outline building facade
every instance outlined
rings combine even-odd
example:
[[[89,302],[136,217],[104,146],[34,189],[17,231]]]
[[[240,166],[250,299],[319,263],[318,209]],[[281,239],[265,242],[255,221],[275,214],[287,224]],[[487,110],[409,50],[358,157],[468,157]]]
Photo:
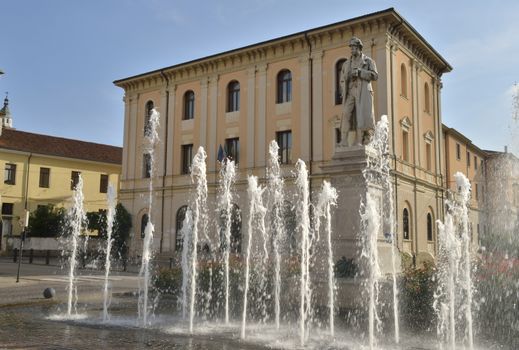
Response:
[[[120,200],[134,217],[132,248],[137,255],[142,244],[141,225],[143,217],[152,216],[158,238],[154,241],[158,252],[175,256],[180,213],[190,202],[190,180],[188,173],[190,158],[200,145],[206,149],[210,198],[216,200],[217,178],[219,168],[218,151],[221,146],[229,151],[238,163],[237,207],[246,208],[245,175],[254,174],[264,179],[269,142],[276,139],[282,148],[281,157],[285,169],[291,169],[298,158],[304,160],[309,170],[312,190],[318,189],[329,176],[323,169],[332,161],[338,139],[342,111],[338,77],[342,64],[350,55],[348,40],[355,35],[364,42],[363,52],[375,60],[379,75],[373,84],[375,116],[388,115],[390,123],[390,144],[394,173],[396,213],[399,248],[404,253],[428,259],[434,257],[436,249],[436,220],[443,218],[445,163],[441,113],[441,75],[453,69],[421,36],[408,22],[392,9],[356,18],[123,79],[113,82],[125,91],[125,115],[123,157]],[[154,198],[152,212],[148,214],[146,194],[149,182],[147,167],[148,156],[144,154],[142,142],[152,106],[161,112],[159,135],[161,140],[157,152],[157,167],[153,181]],[[336,217],[348,210],[338,207]],[[336,224],[335,231],[343,229]]]
[[[122,149],[118,147],[62,138],[20,131],[12,128],[12,121],[6,97],[0,116],[2,120],[0,139],[0,161],[4,171],[4,178],[0,185],[0,189],[2,217],[1,243],[0,251],[7,249],[7,238],[14,236],[19,236],[23,228],[23,222],[27,211],[32,212],[39,206],[51,204],[57,207],[68,207],[71,201],[73,190],[80,176],[83,180],[84,207],[86,211],[107,210],[106,195],[109,182],[117,191],[119,187],[119,178],[121,170]]]

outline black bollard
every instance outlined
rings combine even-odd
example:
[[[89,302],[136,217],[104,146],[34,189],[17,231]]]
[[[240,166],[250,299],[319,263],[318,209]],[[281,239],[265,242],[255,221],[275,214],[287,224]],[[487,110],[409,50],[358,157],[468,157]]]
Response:
[[[18,250],[16,247],[13,251],[13,262],[17,263],[15,262],[17,262],[18,254]]]
[[[50,261],[50,250],[47,250],[46,253],[45,260],[45,264],[48,265],[49,265]]]
[[[32,264],[33,263],[34,251],[31,247],[29,254],[29,264]]]

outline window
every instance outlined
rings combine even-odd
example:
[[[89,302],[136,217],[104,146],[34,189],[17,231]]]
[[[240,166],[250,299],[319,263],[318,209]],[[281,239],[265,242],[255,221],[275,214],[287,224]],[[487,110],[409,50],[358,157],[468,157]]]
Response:
[[[78,171],[72,171],[71,174],[71,190],[75,190],[77,185],[78,185],[80,176],[81,173]]]
[[[2,236],[7,237],[5,236],[10,236],[12,235],[13,223],[13,217],[12,219],[14,204],[12,203],[2,203]]]
[[[470,163],[470,159],[471,155],[469,151],[467,151],[467,167],[470,167],[471,161]]]
[[[183,120],[189,120],[194,118],[194,111],[195,95],[193,91],[189,90],[184,95],[184,109]]]
[[[341,77],[342,67],[346,59],[341,59],[336,63],[335,68],[335,104],[338,105],[342,104],[342,97],[343,97],[341,92],[340,83]]]
[[[230,248],[230,252],[237,254],[241,253],[241,240],[242,242],[241,227],[242,224],[241,219],[241,211],[239,207],[233,203],[231,211],[231,225]],[[227,210],[224,209],[220,211],[220,218],[221,222],[220,227],[221,227],[220,234],[220,249],[224,250],[226,248],[225,227],[224,223],[226,222],[227,218]]]
[[[475,184],[475,199],[477,202],[479,195],[479,193],[478,184]]]
[[[459,143],[456,143],[456,157],[459,161],[461,158],[461,147]]]
[[[424,108],[425,112],[430,113],[430,96],[429,87],[428,83],[425,83],[424,88]]]
[[[410,239],[409,222],[409,213],[407,208],[404,208],[403,213],[402,219],[403,221],[403,236],[404,240],[408,240]]]
[[[155,104],[151,101],[147,101],[145,109],[144,128],[144,136],[150,136],[151,132],[151,116],[153,111],[154,105]]]
[[[407,72],[405,64],[402,63],[401,66],[401,76],[400,74],[401,80],[401,96],[408,98],[407,97]]]
[[[239,138],[232,138],[230,139],[226,139],[225,142],[225,152],[227,156],[230,160],[234,161],[236,165],[239,164],[239,155],[240,151],[239,144]]]
[[[429,241],[433,241],[433,222],[431,213],[428,213],[427,216],[427,240]]]
[[[144,153],[143,156],[143,178],[150,178],[151,176],[152,169],[151,154],[148,153]]]
[[[477,170],[478,168],[477,156],[474,156],[474,169]]]
[[[228,95],[227,112],[232,112],[239,111],[240,103],[240,86],[239,82],[235,81],[231,81],[228,86],[227,91]]]
[[[143,216],[141,218],[141,238],[143,238],[145,237],[145,233],[146,227],[149,221],[149,215],[147,214],[143,214]]]
[[[409,162],[409,139],[408,132],[404,130],[402,134],[402,157],[404,161]]]
[[[106,193],[108,192],[108,188],[109,176],[106,174],[101,174],[100,177],[100,193]]]
[[[13,211],[14,205],[13,203],[2,203],[2,213],[1,211],[2,216],[11,216],[13,215]]]
[[[279,148],[279,160],[281,164],[290,164],[291,162],[291,148],[292,142],[291,131],[283,131],[281,132],[277,132],[276,135],[276,140],[278,144]]]
[[[431,145],[430,143],[426,143],[426,170],[431,171],[432,169],[432,160],[431,149]]]
[[[5,184],[14,185],[15,185],[16,173],[16,164],[7,163],[5,166],[4,181]]]
[[[291,101],[292,89],[292,81],[291,72],[288,70],[283,70],[278,73],[277,80],[277,103],[283,103]]]
[[[50,178],[50,168],[40,167],[39,183],[39,187],[42,188],[49,188]]]
[[[181,148],[181,161],[182,163],[181,174],[190,174],[193,156],[193,146],[192,144],[188,144],[186,145],[182,145]]]
[[[186,216],[186,214],[188,209],[189,208],[185,205],[178,209],[176,216],[176,232],[175,247],[175,251],[179,252],[182,251],[183,247],[183,242],[184,238],[182,234],[182,230]]]

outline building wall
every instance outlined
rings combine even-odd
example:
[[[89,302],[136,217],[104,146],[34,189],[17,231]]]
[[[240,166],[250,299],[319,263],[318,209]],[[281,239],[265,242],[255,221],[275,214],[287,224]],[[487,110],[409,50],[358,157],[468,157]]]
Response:
[[[152,99],[161,113],[160,133],[163,137],[157,153],[159,170],[154,181],[152,217],[159,240],[155,239],[156,249],[173,255],[175,231],[175,216],[180,207],[189,203],[190,178],[181,174],[180,148],[182,144],[193,144],[195,153],[199,145],[206,149],[210,197],[216,199],[218,166],[216,158],[219,145],[223,146],[226,138],[240,137],[239,189],[239,201],[246,205],[245,175],[254,174],[264,178],[269,142],[275,138],[277,131],[292,130],[292,163],[300,158],[306,161],[312,175],[312,188],[317,189],[328,176],[320,167],[331,162],[335,149],[335,130],[340,124],[342,106],[335,103],[336,84],[335,69],[337,61],[350,56],[350,50],[347,43],[352,34],[360,37],[365,44],[363,52],[375,60],[379,74],[378,81],[374,82],[374,103],[376,119],[385,114],[390,117],[391,141],[391,152],[394,156],[397,220],[401,220],[401,212],[406,205],[412,214],[413,235],[409,241],[403,241],[400,224],[399,240],[402,251],[412,254],[424,252],[435,255],[436,243],[427,241],[424,221],[429,211],[435,219],[442,219],[442,201],[443,197],[441,155],[440,72],[428,57],[418,55],[415,47],[381,23],[368,29],[360,23],[312,36],[281,40],[277,43],[261,44],[238,53],[210,59],[198,65],[174,68],[170,71],[120,84],[125,90],[125,134],[121,200],[134,216],[133,250],[137,255],[142,243],[140,239],[140,219],[149,206],[148,193],[149,179],[142,179],[142,153],[141,149],[146,101]],[[283,104],[276,103],[276,76],[283,69],[291,70],[292,77],[292,101]],[[240,111],[231,113],[226,112],[227,86],[232,79],[240,82]],[[195,115],[194,120],[182,121],[183,97],[186,90],[195,91]],[[407,67],[407,96],[401,96],[401,64]],[[408,133],[408,158],[404,159],[402,134],[405,129]],[[425,83],[429,85],[428,110],[425,109]],[[426,144],[430,144],[430,167],[427,166]],[[287,175],[294,164],[284,167]]]
[[[85,198],[84,205],[85,211],[96,211],[107,208],[106,199],[106,194],[100,192],[100,178],[101,174],[109,175],[109,181],[118,193],[119,187],[119,178],[121,169],[120,165],[100,163],[40,155],[30,155],[26,153],[0,150],[0,165],[4,170],[6,164],[16,164],[15,185],[5,184],[5,169],[3,174],[4,179],[0,184],[1,203],[14,203],[12,217],[3,215],[3,220],[11,219],[13,224],[12,235],[19,235],[22,229],[21,220],[25,215],[25,202],[27,198],[27,207],[29,211],[34,211],[38,205],[52,204],[58,207],[69,207],[73,192],[71,188],[71,171],[80,171],[84,183],[83,192]],[[49,188],[40,188],[40,167],[50,168]],[[7,231],[1,235],[5,238]],[[4,243],[1,248],[5,249]]]

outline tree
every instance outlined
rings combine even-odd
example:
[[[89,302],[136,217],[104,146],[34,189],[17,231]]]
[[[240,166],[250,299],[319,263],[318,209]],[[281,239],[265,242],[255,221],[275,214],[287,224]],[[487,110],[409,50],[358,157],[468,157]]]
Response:
[[[29,235],[33,237],[56,237],[62,233],[66,216],[66,212],[64,208],[56,208],[51,204],[45,206],[39,205],[36,210],[31,213],[29,219]]]
[[[130,230],[132,226],[132,220],[131,215],[121,203],[118,203],[115,209],[115,216],[113,226],[112,238],[114,239],[114,253],[118,254],[121,258],[126,266],[126,262],[128,251],[128,242],[129,238]]]

